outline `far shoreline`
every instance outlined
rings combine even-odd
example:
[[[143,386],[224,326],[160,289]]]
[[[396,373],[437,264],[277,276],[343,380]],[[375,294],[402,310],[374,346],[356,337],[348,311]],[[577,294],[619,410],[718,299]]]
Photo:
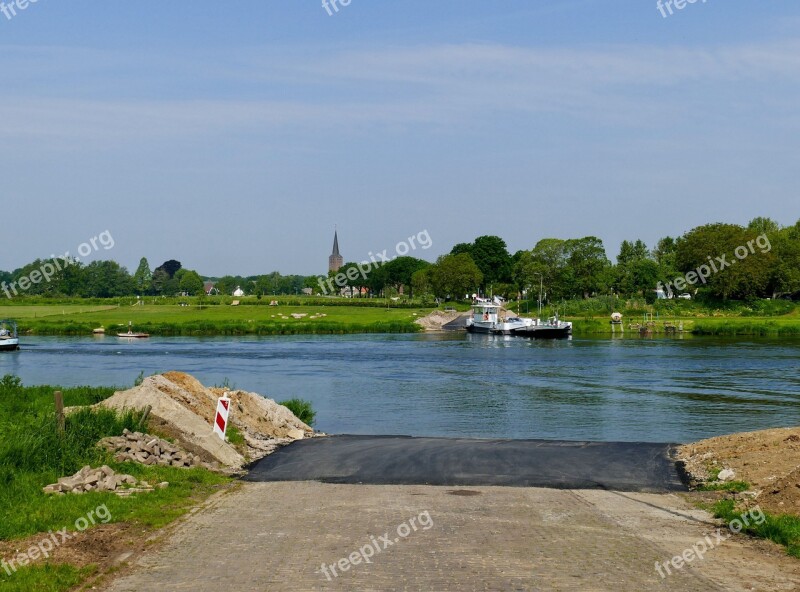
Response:
[[[124,304],[118,301],[58,302],[38,303],[24,302],[0,305],[0,316],[16,320],[20,336],[89,336],[101,329],[109,336],[129,329],[162,337],[257,336],[300,335],[399,334],[432,332],[441,329],[443,308],[431,304],[370,300],[263,300],[235,306],[224,303],[193,303]],[[573,322],[573,336],[653,336],[800,337],[800,315],[798,311],[776,316],[747,316],[743,313],[712,311],[699,308],[672,314],[630,310],[624,314],[621,323],[612,323],[609,314],[566,314],[561,319]],[[470,308],[467,304],[458,304],[457,309],[462,315]],[[521,312],[521,316],[536,316],[531,312]]]

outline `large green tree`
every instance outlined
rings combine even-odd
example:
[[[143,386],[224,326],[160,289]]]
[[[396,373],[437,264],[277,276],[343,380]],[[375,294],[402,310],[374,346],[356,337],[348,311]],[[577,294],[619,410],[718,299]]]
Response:
[[[504,240],[498,236],[487,235],[476,238],[473,243],[460,243],[455,245],[451,251],[450,255],[469,254],[481,272],[483,278],[480,288],[485,291],[491,285],[499,283],[512,282],[513,278],[514,263]]]
[[[152,273],[148,261],[144,256],[140,261],[139,265],[134,275],[134,285],[138,293],[142,295],[147,293],[151,290],[152,284]]]
[[[687,278],[694,281],[686,282],[685,288],[680,285],[676,286],[678,292],[684,289],[696,289],[706,286],[711,295],[724,299],[763,296],[767,294],[770,281],[774,269],[775,259],[772,253],[756,246],[757,232],[733,224],[717,223],[700,226],[687,233],[679,243],[676,252],[676,263],[679,270]],[[736,257],[737,252],[741,254],[748,253],[743,257]],[[706,279],[694,278],[701,275]]]
[[[632,242],[624,240],[621,245],[620,252],[617,258],[617,264],[623,266],[633,262],[649,258],[650,254],[646,245],[643,241],[639,240]]]
[[[179,279],[179,288],[181,292],[185,292],[193,296],[199,296],[204,294],[204,284],[201,278],[197,272],[192,270],[181,270],[185,271]]]
[[[163,270],[168,274],[170,278],[174,278],[177,273],[179,272],[182,267],[182,265],[179,261],[175,260],[166,261],[154,271]]]
[[[569,251],[567,240],[549,238],[540,240],[532,250],[523,252],[516,256],[517,260],[514,269],[514,282],[519,290],[529,295],[533,293],[537,294],[540,286],[544,289],[550,300],[571,297],[574,274],[568,266]]]
[[[770,276],[769,292],[772,298],[788,295],[795,295],[800,293],[800,221],[797,225],[776,231],[768,235],[774,258],[774,263]]]
[[[409,296],[413,298],[413,289],[412,278],[415,273],[430,266],[429,262],[416,258],[408,256],[402,256],[394,259],[384,265],[387,275],[388,282],[398,290],[403,286],[409,288]]]
[[[486,289],[489,285],[502,282],[510,282],[512,273],[512,260],[504,240],[497,236],[481,236],[474,241],[470,255],[483,275],[482,288]]]
[[[93,261],[82,270],[81,277],[81,297],[105,298],[134,295],[135,291],[134,281],[126,269],[114,261]]]
[[[158,295],[166,295],[167,284],[171,279],[168,273],[163,268],[158,268],[153,273],[151,284],[151,288],[154,293]]]
[[[660,276],[660,269],[658,263],[653,259],[645,243],[640,240],[632,242],[626,240],[622,243],[614,272],[614,286],[618,294],[643,296],[649,299],[655,299],[655,289]]]
[[[756,217],[748,223],[747,230],[748,230],[757,234],[765,234],[769,235],[777,233],[781,228],[780,224],[768,217]]]
[[[602,241],[596,237],[591,236],[578,239],[567,240],[567,248],[569,253],[568,264],[573,276],[573,292],[577,295],[581,295],[585,298],[598,293],[606,293],[609,288],[610,278],[609,273],[611,265],[607,257]]]
[[[477,290],[483,279],[482,273],[469,254],[463,253],[455,255],[448,255],[440,257],[437,262],[430,270],[430,282],[435,295],[441,298],[462,299],[465,295]]]
[[[434,266],[429,265],[429,266],[421,269],[415,272],[412,277],[411,284],[414,291],[417,295],[419,297],[425,298],[432,293],[431,272]]]

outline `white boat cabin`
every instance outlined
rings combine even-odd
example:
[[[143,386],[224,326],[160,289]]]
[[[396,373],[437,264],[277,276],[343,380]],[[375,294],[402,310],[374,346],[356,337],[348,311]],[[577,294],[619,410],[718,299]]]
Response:
[[[473,322],[477,324],[494,323],[499,322],[499,312],[501,307],[495,304],[483,303],[473,305]]]

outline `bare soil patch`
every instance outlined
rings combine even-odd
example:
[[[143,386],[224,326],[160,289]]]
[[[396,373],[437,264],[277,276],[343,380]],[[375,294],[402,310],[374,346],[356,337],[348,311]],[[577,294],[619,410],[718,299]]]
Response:
[[[695,485],[702,485],[712,482],[712,478],[719,470],[732,469],[735,473],[734,480],[748,482],[751,491],[743,496],[754,500],[766,511],[776,514],[791,514],[800,515],[800,427],[749,432],[717,437],[683,446],[678,449],[678,455]]]

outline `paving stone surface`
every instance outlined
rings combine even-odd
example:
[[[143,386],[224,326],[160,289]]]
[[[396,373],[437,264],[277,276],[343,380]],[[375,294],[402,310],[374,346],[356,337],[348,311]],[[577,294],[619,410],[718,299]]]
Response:
[[[738,536],[733,537],[662,579],[654,566],[666,562],[715,533],[717,527],[706,513],[691,508],[679,494],[620,493],[611,491],[486,487],[383,486],[328,484],[313,482],[246,483],[240,491],[220,497],[182,523],[158,549],[137,559],[132,569],[107,587],[110,592],[217,591],[458,591],[571,590],[630,592],[657,590],[692,591],[738,590],[800,591],[800,562],[785,556],[775,545]]]

